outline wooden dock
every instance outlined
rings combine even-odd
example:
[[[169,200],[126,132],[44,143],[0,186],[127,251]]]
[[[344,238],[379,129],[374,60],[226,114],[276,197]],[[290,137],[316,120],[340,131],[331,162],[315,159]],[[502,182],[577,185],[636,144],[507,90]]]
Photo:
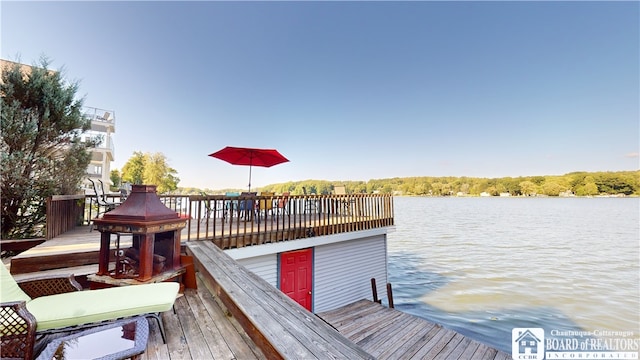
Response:
[[[278,290],[236,263],[210,241],[188,241],[187,247],[193,255],[198,273],[198,290],[189,289],[176,301],[175,312],[162,313],[167,335],[167,343],[163,344],[156,322],[150,322],[151,332],[147,349],[142,359],[205,359],[326,358],[330,356],[337,358],[418,359],[511,359],[510,355],[487,346],[453,331],[419,318],[365,299],[337,309],[317,314],[320,319],[294,303]],[[81,273],[94,273],[97,268],[100,233],[85,226],[67,232],[13,258],[11,268],[16,278],[44,275],[48,272]],[[42,265],[53,270],[41,270]]]
[[[511,359],[510,355],[495,350],[440,326],[366,300],[362,300],[344,307],[317,315],[337,329],[349,340],[354,342],[377,359]],[[150,333],[147,349],[140,358],[146,360],[254,359],[267,359],[263,352],[259,349],[239,323],[222,303],[211,294],[198,275],[198,289],[189,289],[175,302],[175,313],[171,311],[162,314],[167,336],[167,344],[163,343],[156,321],[149,321]]]
[[[451,359],[470,360],[474,359],[495,360],[511,359],[511,355],[489,347],[449,329],[403,312],[385,307],[377,303],[367,300],[362,300],[340,308],[317,314],[347,338],[378,359]]]

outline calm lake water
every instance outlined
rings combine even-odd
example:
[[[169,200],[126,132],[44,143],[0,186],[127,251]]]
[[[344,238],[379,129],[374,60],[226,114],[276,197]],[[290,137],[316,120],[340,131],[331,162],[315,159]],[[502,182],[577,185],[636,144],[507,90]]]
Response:
[[[586,330],[633,331],[636,339],[640,332],[640,198],[434,198],[396,197],[394,201],[396,228],[388,237],[389,265],[389,279],[393,286],[394,301],[397,309],[425,318],[511,354],[511,332],[514,327],[526,328],[535,327],[551,330]]]

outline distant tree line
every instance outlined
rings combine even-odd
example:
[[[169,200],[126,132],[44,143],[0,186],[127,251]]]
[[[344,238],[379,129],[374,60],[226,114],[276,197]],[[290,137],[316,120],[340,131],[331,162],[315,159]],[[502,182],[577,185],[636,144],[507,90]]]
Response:
[[[640,171],[621,171],[617,172],[576,172],[560,175],[490,178],[460,177],[414,177],[379,179],[374,179],[367,181],[343,181],[309,180],[290,182],[268,185],[255,190],[279,193],[289,192],[293,194],[313,193],[318,194],[329,194],[333,192],[334,186],[345,186],[348,193],[378,193],[413,196],[479,196],[483,194],[494,196],[507,193],[511,196],[557,196],[566,195],[585,196],[608,195],[640,195]],[[178,188],[176,192],[184,194],[196,194],[203,192],[210,194],[223,194],[228,191],[245,191],[241,189],[231,189],[217,190],[189,188]]]
[[[625,171],[621,172],[575,172],[557,176],[536,176],[492,178],[452,177],[421,177],[375,180],[383,192],[390,188],[394,191],[406,195],[441,196],[454,196],[458,195],[475,196],[485,193],[492,196],[498,196],[502,194],[508,194],[512,196],[559,196],[563,194],[581,196],[592,196],[605,194],[612,195],[640,195],[640,171]]]

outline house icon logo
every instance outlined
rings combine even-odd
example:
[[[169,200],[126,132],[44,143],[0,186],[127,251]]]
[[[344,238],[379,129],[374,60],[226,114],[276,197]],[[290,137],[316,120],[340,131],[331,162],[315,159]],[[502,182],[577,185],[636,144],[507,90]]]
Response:
[[[514,360],[543,360],[545,355],[544,346],[544,329],[540,328],[514,328],[512,331],[512,356]]]

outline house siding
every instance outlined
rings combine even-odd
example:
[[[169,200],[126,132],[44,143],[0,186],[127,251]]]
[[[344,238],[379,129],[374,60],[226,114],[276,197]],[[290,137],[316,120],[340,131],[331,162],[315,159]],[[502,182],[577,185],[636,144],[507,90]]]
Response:
[[[267,255],[237,260],[240,264],[244,266],[249,270],[256,274],[275,287],[279,286],[278,285],[278,269],[277,254],[271,254]]]
[[[378,236],[365,238],[339,243],[318,246],[315,250],[314,275],[314,312],[324,312],[365,298],[372,300],[371,278],[375,278],[379,297],[386,293],[387,273],[386,235]]]
[[[387,229],[374,229],[365,231],[307,238],[298,240],[233,249],[225,250],[232,258],[253,272],[260,276],[275,287],[279,289],[279,265],[278,261],[280,253],[307,248],[314,248],[313,269],[312,311],[317,312],[327,311],[363,299],[373,299],[371,287],[371,278],[376,278],[378,297],[386,300],[387,268]]]

